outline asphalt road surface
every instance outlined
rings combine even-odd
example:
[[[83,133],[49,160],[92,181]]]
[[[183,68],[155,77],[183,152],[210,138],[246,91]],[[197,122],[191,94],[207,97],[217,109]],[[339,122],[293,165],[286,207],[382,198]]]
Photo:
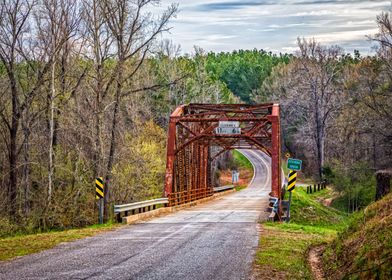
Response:
[[[259,151],[242,150],[255,166],[255,175],[252,182],[248,188],[241,191],[224,196],[216,200],[142,223],[126,226],[118,230],[79,240],[74,242],[64,243],[52,249],[35,254],[19,258],[13,261],[0,263],[0,279],[150,279],[225,279],[249,279],[251,272],[254,255],[258,245],[258,220],[264,218],[268,215],[265,211],[268,201],[268,195],[270,191],[271,179],[270,159]]]

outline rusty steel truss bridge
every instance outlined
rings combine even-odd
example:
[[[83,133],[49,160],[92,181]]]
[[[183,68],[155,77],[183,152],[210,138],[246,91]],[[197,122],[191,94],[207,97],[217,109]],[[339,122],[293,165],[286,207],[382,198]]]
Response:
[[[213,195],[213,183],[212,164],[218,156],[229,150],[236,149],[258,149],[271,157],[272,183],[270,196],[280,200],[281,196],[280,156],[281,146],[279,104],[268,103],[255,105],[235,104],[190,104],[177,107],[170,117],[168,136],[167,157],[165,184],[165,195],[168,199],[170,206],[179,205]],[[221,123],[234,123],[239,126],[231,133],[219,128]]]

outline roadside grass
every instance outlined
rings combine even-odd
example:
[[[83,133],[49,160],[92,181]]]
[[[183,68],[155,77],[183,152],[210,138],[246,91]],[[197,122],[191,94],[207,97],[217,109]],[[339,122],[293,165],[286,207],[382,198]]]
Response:
[[[61,243],[68,242],[83,238],[92,236],[101,233],[112,230],[121,226],[120,224],[107,223],[102,225],[93,225],[89,227],[81,229],[73,229],[61,231],[53,231],[44,233],[23,235],[19,235],[11,237],[1,238],[0,241],[0,261],[5,261],[17,257],[39,252],[48,249],[52,248]]]
[[[237,185],[236,187],[235,185],[235,190],[238,191],[240,191],[248,187],[246,186],[248,185]]]
[[[296,224],[276,224],[268,223],[263,225],[261,232],[260,243],[261,248],[256,255],[256,261],[258,268],[258,279],[264,279],[266,278],[271,279],[275,278],[284,279],[313,279],[307,263],[307,252],[309,247],[318,244],[322,244],[331,241],[336,235],[336,231],[314,226],[304,226]],[[277,271],[280,274],[276,275]]]
[[[392,192],[380,200],[371,204],[363,210],[353,214],[348,227],[339,233],[338,237],[332,243],[328,244],[323,255],[323,261],[327,279],[391,279],[392,271]]]
[[[253,167],[251,163],[243,154],[236,150],[233,150],[233,154],[234,162],[240,167],[242,167],[246,169],[250,169],[253,170]]]
[[[311,195],[306,193],[306,189],[301,188],[297,188],[293,193],[291,209],[291,223],[276,223],[266,222],[261,225],[261,231],[259,248],[257,252],[255,261],[256,267],[255,276],[259,279],[271,279],[275,278],[284,279],[312,279],[312,275],[308,263],[307,254],[310,247],[329,243],[337,236],[337,232],[347,227],[348,220],[348,216],[344,213],[329,207],[327,207],[318,202],[319,197],[328,196],[331,190],[327,189]]]
[[[319,200],[331,196],[332,190],[328,188],[312,194],[306,194],[306,188],[301,187],[295,189],[292,196],[291,217],[291,222],[294,223],[303,225],[323,227],[332,229],[339,230],[347,226],[349,216],[345,213],[331,207],[327,207],[321,204]]]

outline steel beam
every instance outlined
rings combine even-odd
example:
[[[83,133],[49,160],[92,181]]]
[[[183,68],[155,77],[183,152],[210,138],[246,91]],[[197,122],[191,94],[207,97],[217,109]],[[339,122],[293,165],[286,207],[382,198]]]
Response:
[[[268,103],[257,105],[235,104],[191,104],[178,107],[170,117],[169,126],[165,186],[165,195],[168,199],[170,206],[185,203],[208,196],[213,195],[213,182],[211,162],[219,155],[225,151],[237,148],[253,148],[260,149],[272,157],[272,181],[271,196],[280,198],[281,194],[280,161],[280,131],[279,104]],[[241,134],[216,134],[215,129],[220,121],[240,121]],[[210,153],[213,146],[222,147],[222,151]]]

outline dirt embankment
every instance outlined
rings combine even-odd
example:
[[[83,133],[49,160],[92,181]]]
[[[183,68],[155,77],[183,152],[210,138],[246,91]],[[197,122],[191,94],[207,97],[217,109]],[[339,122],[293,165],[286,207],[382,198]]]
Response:
[[[322,260],[322,255],[324,251],[325,247],[326,246],[315,246],[317,247],[312,247],[309,249],[308,256],[308,263],[312,273],[313,277],[313,279],[317,280],[321,280],[325,279],[324,274]]]
[[[392,216],[392,194],[389,194],[381,200],[371,204],[363,211],[355,214],[347,229],[338,236],[332,243],[327,245],[322,257],[324,264],[326,279],[392,279]]]

